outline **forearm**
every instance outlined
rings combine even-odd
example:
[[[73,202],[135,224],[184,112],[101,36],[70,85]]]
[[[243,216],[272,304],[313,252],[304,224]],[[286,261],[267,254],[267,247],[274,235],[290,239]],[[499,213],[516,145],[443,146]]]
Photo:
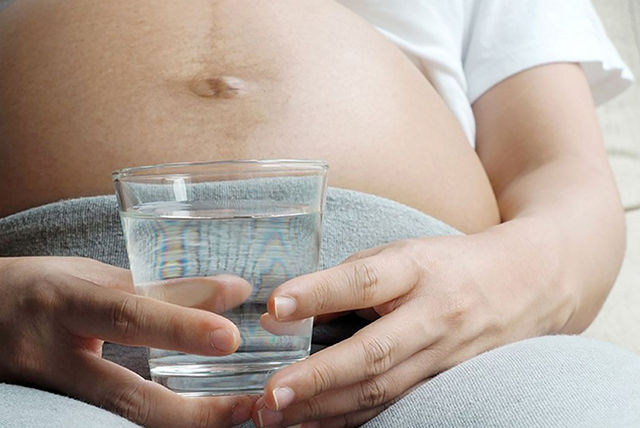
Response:
[[[596,315],[615,279],[624,253],[625,239],[624,215],[606,153],[588,83],[580,66],[575,64],[549,64],[524,71],[505,80],[486,93],[474,104],[478,133],[477,150],[494,188],[503,223],[486,232],[505,247],[507,255],[507,274],[512,276],[512,284],[494,284],[492,292],[510,297],[505,302],[516,310],[533,310],[529,317],[538,320],[542,334],[559,332],[574,333],[584,330]]]
[[[509,285],[512,289],[493,290],[497,292],[517,296],[522,304],[532,304],[540,314],[542,333],[577,333],[585,329],[597,314],[618,273],[625,247],[625,231],[624,214],[610,169],[603,157],[559,156],[515,177],[497,194],[499,204],[504,223],[488,231],[490,235],[498,234],[508,248],[510,258],[515,259],[514,274],[515,282]]]

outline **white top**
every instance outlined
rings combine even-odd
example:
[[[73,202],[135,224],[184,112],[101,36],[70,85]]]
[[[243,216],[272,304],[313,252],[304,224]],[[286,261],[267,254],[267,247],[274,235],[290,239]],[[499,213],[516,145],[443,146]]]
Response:
[[[558,62],[574,62],[582,64],[596,103],[601,103],[622,92],[631,85],[633,77],[607,36],[601,22],[589,0],[338,0],[344,5],[367,20],[402,49],[440,94],[462,126],[469,141],[475,146],[475,122],[470,105],[486,91],[509,76],[537,65]]]

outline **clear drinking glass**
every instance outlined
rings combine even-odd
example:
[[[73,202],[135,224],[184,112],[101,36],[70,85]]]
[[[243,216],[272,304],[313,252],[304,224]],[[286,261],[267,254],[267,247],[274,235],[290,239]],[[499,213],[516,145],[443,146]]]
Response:
[[[218,357],[202,356],[150,348],[149,366],[152,379],[183,395],[216,395],[260,393],[268,377],[277,370],[307,357],[310,350],[312,319],[290,324],[268,322],[260,316],[266,312],[266,302],[275,287],[294,277],[317,270],[319,254],[321,221],[326,190],[327,164],[321,161],[281,160],[252,160],[171,164],[123,169],[112,173],[136,293],[173,303],[220,313],[235,323],[241,332],[241,345],[233,355]],[[201,278],[220,278],[221,286],[214,286],[212,281]]]

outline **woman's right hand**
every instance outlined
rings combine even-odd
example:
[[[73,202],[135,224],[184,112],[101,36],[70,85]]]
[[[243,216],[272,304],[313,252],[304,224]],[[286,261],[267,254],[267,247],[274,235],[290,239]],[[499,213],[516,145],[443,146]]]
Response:
[[[0,258],[0,381],[32,385],[66,394],[112,411],[144,426],[227,426],[248,420],[254,399],[245,396],[223,397],[185,398],[114,363],[101,358],[103,341],[160,348],[210,356],[231,354],[240,344],[240,335],[236,326],[224,317],[208,311],[178,306],[134,294],[130,271],[83,258],[57,257]],[[210,281],[213,288],[220,286],[214,278],[199,280]]]

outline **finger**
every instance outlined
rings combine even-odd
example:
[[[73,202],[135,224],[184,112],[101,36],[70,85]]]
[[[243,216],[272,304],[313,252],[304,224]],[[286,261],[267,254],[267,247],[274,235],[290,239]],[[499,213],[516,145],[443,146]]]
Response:
[[[415,286],[419,279],[419,270],[411,258],[386,255],[382,252],[373,256],[342,264],[326,270],[298,277],[286,282],[274,290],[268,302],[268,311],[279,320],[302,319],[321,314],[367,308],[383,304],[407,293]]]
[[[260,415],[263,421],[276,422],[288,427],[309,420],[340,420],[342,415],[352,414],[373,409],[379,409],[388,407],[420,386],[430,378],[477,355],[480,350],[490,349],[496,346],[492,338],[481,337],[476,340],[460,342],[460,338],[455,335],[441,335],[440,339],[380,375],[340,388],[329,390],[304,401],[295,403],[280,412],[271,411],[264,404]],[[254,421],[256,416],[254,409]]]
[[[353,254],[343,261],[341,264],[345,264],[377,254],[383,250],[385,246],[380,246],[360,251]],[[346,315],[353,313],[353,311],[349,310],[347,311],[335,312],[317,315],[314,316],[314,324],[323,324],[328,323]],[[365,309],[355,313],[359,316],[370,321],[372,321],[378,318],[377,313],[372,309]]]
[[[57,269],[63,265],[65,269],[65,273],[71,274],[99,286],[117,289],[131,293],[135,292],[131,272],[127,269],[122,268],[100,262],[89,258],[73,257],[48,257],[42,259],[43,263],[50,263]]]
[[[475,356],[478,352],[477,344],[470,342],[461,344],[455,340],[450,340],[448,336],[444,336],[441,340],[418,352],[387,371],[379,375],[348,386],[327,391],[311,398],[294,404],[279,412],[269,410],[266,406],[261,407],[254,407],[254,420],[258,420],[255,408],[262,409],[261,416],[263,420],[271,422],[277,421],[286,427],[306,421],[315,420],[340,420],[341,415],[354,414],[365,412],[369,409],[383,409],[388,407],[411,392],[432,377],[451,367]],[[483,344],[485,349],[491,347],[490,342]],[[452,349],[457,353],[454,357]]]
[[[109,361],[86,355],[79,355],[77,363],[61,381],[60,389],[98,406],[119,414],[132,421],[146,427],[186,426],[207,427],[229,426],[241,423],[249,419],[255,398],[245,396],[190,398],[180,396],[160,385],[142,378],[136,374]]]
[[[240,334],[236,326],[230,321],[219,315],[196,309],[186,308],[144,297],[84,283],[74,289],[74,295],[68,298],[61,309],[60,314],[63,324],[70,332],[81,337],[97,338],[126,345],[146,346],[204,355],[224,355],[235,351],[240,343]]]
[[[303,422],[302,426],[306,428],[332,426],[341,427],[354,427],[358,426],[374,417],[386,408],[386,406],[380,406],[376,408],[370,408],[363,410],[345,413],[340,413],[334,416],[314,419],[304,418],[289,418],[285,416],[280,412],[271,411],[265,407],[262,397],[254,404],[254,410],[252,414],[252,418],[255,424],[260,428],[288,426],[298,426]]]
[[[373,378],[341,388],[328,391],[304,401],[293,404],[281,412],[272,411],[265,407],[254,410],[254,420],[257,420],[257,411],[261,411],[261,418],[269,424],[280,423],[285,426],[291,426],[305,421],[326,419],[373,409],[381,409],[387,407],[401,396],[433,373],[438,353],[431,350],[423,350],[384,373]]]
[[[384,410],[384,407],[372,409],[350,413],[322,420],[309,422],[305,424],[305,428],[346,428],[359,427],[364,423],[372,419]]]
[[[261,316],[260,320],[260,324],[263,329],[275,335],[282,336],[286,335],[293,336],[309,336],[311,332],[313,324],[313,318],[308,318],[303,320],[299,320],[288,322],[278,322],[270,315],[266,313]]]
[[[378,246],[370,248],[364,249],[352,254],[340,263],[343,264],[351,262],[376,255],[385,250],[388,246],[387,244],[383,244]]]
[[[265,387],[264,397],[267,407],[274,410],[281,410],[293,403],[307,400],[323,392],[340,388],[373,378],[385,372],[436,341],[444,334],[444,327],[433,328],[420,317],[415,316],[419,305],[414,303],[405,305],[367,326],[348,339],[313,355],[307,359],[279,371],[270,378]]]
[[[221,314],[240,305],[251,295],[252,287],[250,283],[241,277],[230,275],[215,275],[217,276],[204,277],[179,278],[149,283],[136,287],[138,294],[182,306],[201,309]]]

